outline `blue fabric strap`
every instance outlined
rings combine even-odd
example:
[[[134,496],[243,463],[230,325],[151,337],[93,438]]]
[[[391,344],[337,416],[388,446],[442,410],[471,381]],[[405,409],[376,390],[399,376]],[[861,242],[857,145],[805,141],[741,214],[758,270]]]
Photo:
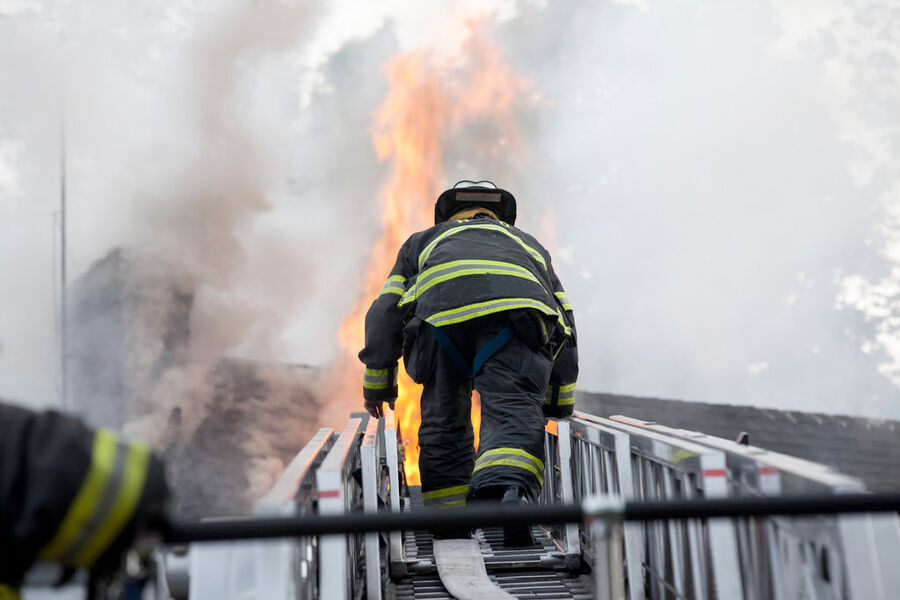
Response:
[[[474,378],[484,363],[510,340],[513,334],[513,330],[510,325],[506,325],[503,329],[490,340],[476,355],[473,361],[471,376]]]
[[[469,367],[457,349],[453,344],[447,335],[440,327],[436,327],[432,325],[432,330],[435,338],[444,351],[459,371],[468,376],[469,372]]]
[[[470,378],[474,378],[485,362],[511,339],[514,330],[508,324],[490,340],[476,355],[470,367],[447,335],[440,327],[432,326],[432,330],[437,341],[447,355],[460,372]]]

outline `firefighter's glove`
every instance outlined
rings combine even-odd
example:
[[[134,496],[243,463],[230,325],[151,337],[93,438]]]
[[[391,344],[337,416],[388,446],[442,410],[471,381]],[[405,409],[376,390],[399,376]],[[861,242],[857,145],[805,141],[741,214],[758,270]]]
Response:
[[[384,416],[384,406],[383,408],[384,401],[378,400],[366,400],[364,404],[366,411],[375,418],[380,418]],[[387,402],[391,410],[394,410],[395,404],[395,400],[388,400]]]
[[[383,403],[387,402],[393,411],[395,401],[398,396],[397,372],[398,368],[396,362],[393,366],[376,368],[370,367],[365,367],[363,382],[363,394],[365,401],[365,408],[369,414],[376,418],[382,417],[384,413]]]

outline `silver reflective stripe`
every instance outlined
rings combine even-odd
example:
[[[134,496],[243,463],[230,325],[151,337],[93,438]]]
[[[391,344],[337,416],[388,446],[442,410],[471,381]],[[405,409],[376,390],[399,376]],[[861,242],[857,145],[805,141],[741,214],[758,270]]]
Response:
[[[473,318],[516,308],[534,308],[546,314],[560,316],[558,312],[538,300],[527,298],[515,298],[488,301],[440,312],[430,316],[424,320],[435,326],[443,326],[465,321]]]
[[[557,405],[562,406],[571,405],[575,403],[575,391],[576,383],[569,384],[560,386],[557,398]],[[552,404],[555,385],[551,385],[547,390],[545,404]]]
[[[473,470],[473,474],[485,468],[494,468],[511,467],[523,469],[533,474],[538,481],[539,485],[543,485],[543,478],[544,466],[542,461],[523,450],[514,448],[498,448],[484,452],[477,460]]]
[[[503,453],[499,452],[482,455],[476,462],[474,470],[479,470],[479,467],[483,467],[497,460],[511,460],[535,466],[542,471],[544,467],[543,462],[532,456],[526,456],[516,453]]]
[[[555,296],[559,301],[564,310],[571,311],[572,307],[568,300],[566,292],[555,292]]]
[[[393,294],[402,295],[405,290],[405,278],[399,275],[395,275],[388,278],[380,291],[377,297],[387,294]]]
[[[431,267],[420,274],[414,286],[407,290],[398,304],[403,305],[416,300],[429,289],[440,283],[456,277],[482,274],[515,276],[530,280],[540,285],[540,281],[526,268],[510,263],[488,260],[457,260]]]
[[[390,376],[390,368],[378,369],[374,369],[366,368],[364,374],[363,383],[363,387],[369,389],[387,389],[397,383],[397,372],[395,368],[393,377]]]
[[[514,240],[521,246],[538,262],[546,269],[547,265],[542,255],[535,249],[529,246],[520,238],[508,230],[508,225],[504,225],[484,223],[482,224],[465,224],[457,226],[444,232],[438,236],[427,245],[420,254],[418,261],[419,269],[421,270],[436,245],[442,240],[449,236],[468,229],[486,229],[496,231],[508,236]]]
[[[567,336],[571,336],[572,332],[571,328],[566,324],[562,313],[558,309],[553,313],[557,315],[559,324],[562,329]]]
[[[561,406],[571,405],[575,403],[575,383],[564,385],[560,387],[557,404]]]
[[[60,558],[60,563],[70,565],[75,564],[76,558],[81,552],[93,539],[109,515],[118,496],[124,476],[125,464],[129,449],[129,445],[117,441],[113,469],[107,478],[106,483],[90,517],[76,537],[66,548]]]

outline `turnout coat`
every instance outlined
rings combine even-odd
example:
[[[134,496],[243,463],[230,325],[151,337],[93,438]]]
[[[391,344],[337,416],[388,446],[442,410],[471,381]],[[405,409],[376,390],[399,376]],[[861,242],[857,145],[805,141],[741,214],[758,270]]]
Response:
[[[126,549],[139,523],[155,528],[163,525],[168,494],[162,464],[145,445],[123,441],[109,429],[91,430],[78,419],[52,411],[39,413],[0,402],[0,598],[12,597],[26,570],[38,558],[72,567],[94,568],[107,559],[115,560],[121,550]]]
[[[366,400],[389,400],[397,397],[397,364],[402,355],[407,371],[415,382],[424,383],[431,375],[434,353],[439,350],[423,332],[426,328],[447,326],[502,312],[508,313],[520,336],[533,347],[550,344],[554,364],[543,409],[546,416],[560,417],[572,414],[578,368],[574,314],[565,292],[552,266],[549,253],[533,236],[502,221],[477,217],[472,219],[443,222],[411,236],[402,246],[388,278],[366,315],[364,349],[358,354],[365,367],[363,389]]]

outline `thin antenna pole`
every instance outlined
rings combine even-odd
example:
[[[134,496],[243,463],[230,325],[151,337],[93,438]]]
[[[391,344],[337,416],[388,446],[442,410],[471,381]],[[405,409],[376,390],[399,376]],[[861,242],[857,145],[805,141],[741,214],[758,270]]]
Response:
[[[67,270],[66,249],[67,245],[66,182],[66,137],[64,96],[61,113],[60,132],[60,234],[61,241],[60,248],[60,283],[61,287],[60,294],[60,346],[61,390],[61,407],[63,411],[68,411],[67,386],[67,358],[68,354],[67,337]]]
[[[54,321],[54,338],[58,349],[61,347],[60,328],[60,316],[58,266],[58,248],[59,214],[57,210],[52,213],[52,226],[51,230],[52,250],[51,284],[52,294]],[[55,381],[55,389],[57,394],[61,399],[61,377]],[[57,369],[61,365],[57,362]]]

